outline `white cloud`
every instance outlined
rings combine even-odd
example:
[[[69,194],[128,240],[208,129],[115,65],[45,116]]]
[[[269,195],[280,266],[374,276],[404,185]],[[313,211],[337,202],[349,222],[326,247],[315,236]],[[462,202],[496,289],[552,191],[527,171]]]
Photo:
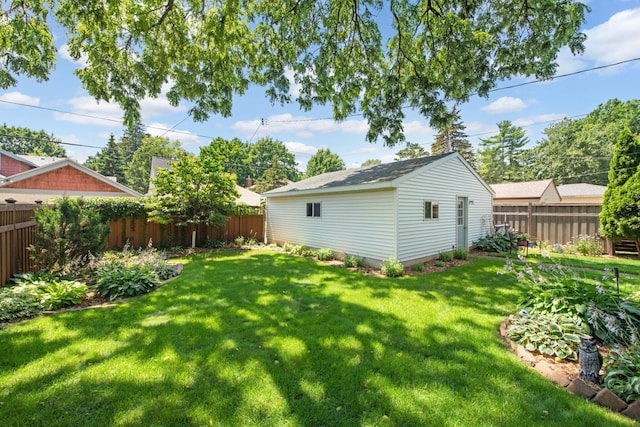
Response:
[[[368,129],[368,125],[365,120],[346,120],[342,122],[337,122],[331,119],[314,119],[302,116],[295,116],[289,113],[284,114],[274,115],[266,118],[264,124],[261,119],[242,121],[238,121],[231,126],[232,129],[241,133],[246,137],[256,136],[253,138],[259,138],[266,135],[291,134],[298,137],[307,138],[313,137],[317,134],[326,134],[336,132],[341,132],[347,134],[360,134],[364,135]]]
[[[520,111],[527,108],[527,104],[519,98],[507,97],[502,97],[486,106],[480,109],[492,115],[497,114],[515,112]]]
[[[433,129],[426,125],[422,122],[418,120],[412,121],[403,123],[403,127],[405,135],[431,136],[435,135],[434,134]]]
[[[20,104],[24,104],[28,105],[37,106],[40,104],[40,98],[30,96],[17,91],[13,91],[11,92],[6,92],[0,95],[0,100],[12,103]]]
[[[637,57],[637,53],[640,49],[640,37],[638,37],[638,28],[640,28],[640,8],[623,10],[611,16],[606,22],[584,31],[587,37],[585,44],[585,51],[582,56],[576,57],[571,54],[568,48],[563,48],[559,53],[557,62],[559,66],[556,74],[566,74],[594,66],[610,64]],[[617,72],[621,67],[614,67],[606,72]]]
[[[317,152],[319,148],[324,148],[322,147],[317,147],[309,145],[303,143],[290,141],[291,142],[284,142],[285,147],[292,153],[296,156],[297,159],[304,158],[309,158]]]

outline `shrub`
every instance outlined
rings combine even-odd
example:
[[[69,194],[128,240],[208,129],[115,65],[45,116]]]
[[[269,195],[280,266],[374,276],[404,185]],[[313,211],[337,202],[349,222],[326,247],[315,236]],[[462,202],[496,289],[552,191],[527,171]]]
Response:
[[[316,251],[317,260],[324,261],[332,260],[334,257],[333,251],[331,249],[327,248],[321,248]]]
[[[507,335],[517,343],[523,345],[528,351],[537,351],[542,354],[563,359],[577,360],[577,352],[580,339],[589,337],[583,329],[580,318],[563,315],[551,315],[538,313],[528,314],[524,312],[521,316],[514,318],[507,329]]]
[[[440,252],[439,257],[440,260],[444,262],[449,262],[453,260],[454,256],[454,252],[450,251],[445,251],[447,252]]]
[[[603,248],[599,238],[597,237],[593,237],[580,235],[575,243],[576,248],[577,252],[584,256],[598,256],[603,254]]]
[[[290,243],[285,242],[282,246],[282,248],[285,252],[290,253],[293,251],[294,247],[295,246]]]
[[[308,256],[314,256],[314,251],[308,247],[303,245],[298,245],[294,247],[293,248],[290,253],[294,255],[307,257]]]
[[[38,266],[49,271],[63,271],[72,260],[84,259],[90,254],[98,254],[104,250],[110,229],[108,222],[104,220],[99,212],[86,206],[86,200],[79,198],[57,199],[55,208],[44,207],[36,210],[34,218],[37,224],[34,245],[30,247]]]
[[[224,247],[226,243],[224,240],[208,238],[203,244],[204,249],[205,248],[212,249],[216,249]]]
[[[96,285],[96,291],[103,297],[113,300],[125,297],[129,297],[149,292],[155,287],[159,286],[159,278],[153,271],[150,265],[144,264],[127,264],[117,261],[105,262],[100,265],[97,272],[98,278]]]
[[[446,263],[444,261],[440,260],[437,261],[433,264],[438,267],[445,267],[446,265]]]
[[[467,260],[469,255],[469,251],[463,248],[458,248],[453,251],[453,258],[461,260]]]
[[[343,259],[344,266],[350,268],[348,267],[358,268],[364,266],[364,262],[362,258],[354,256],[355,255],[348,255]]]
[[[635,400],[640,400],[640,345],[636,344],[625,349],[618,348],[612,349],[606,359],[604,385],[617,395],[626,401],[631,402]]]
[[[390,277],[398,277],[404,275],[404,268],[403,264],[392,257],[392,258],[383,262],[381,267],[381,271],[385,276]]]
[[[505,252],[517,246],[517,242],[511,234],[499,234],[495,233],[484,237],[473,243],[473,245],[476,249],[485,251],[490,252]]]
[[[416,272],[423,272],[425,268],[424,263],[418,263],[413,266],[413,270]]]

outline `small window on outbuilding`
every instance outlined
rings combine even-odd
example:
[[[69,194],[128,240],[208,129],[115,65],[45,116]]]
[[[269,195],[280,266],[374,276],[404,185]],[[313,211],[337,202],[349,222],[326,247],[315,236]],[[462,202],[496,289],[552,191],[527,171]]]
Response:
[[[425,201],[424,204],[424,219],[438,219],[439,217],[439,203],[436,201]]]
[[[321,215],[321,204],[319,203],[307,203],[306,206],[306,216],[309,217],[320,217]]]

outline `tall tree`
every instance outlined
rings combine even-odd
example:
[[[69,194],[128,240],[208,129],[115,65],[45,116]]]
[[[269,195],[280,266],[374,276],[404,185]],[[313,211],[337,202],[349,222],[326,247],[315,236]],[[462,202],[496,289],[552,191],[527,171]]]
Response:
[[[612,99],[601,105],[582,119],[565,119],[550,126],[543,131],[545,136],[533,149],[533,160],[531,168],[534,175],[541,179],[553,178],[557,184],[566,184],[583,182],[602,185],[606,185],[608,181],[607,173],[617,136],[627,126],[633,134],[640,132],[640,100],[632,100],[623,102],[616,99]]]
[[[481,143],[478,172],[485,181],[489,183],[514,182],[523,180],[526,174],[526,170],[523,160],[524,146],[529,142],[522,128],[514,125],[509,121],[503,121],[498,123],[499,133],[491,138],[485,139],[481,139]]]
[[[121,154],[121,150],[117,143],[113,134],[111,134],[106,146],[98,152],[95,156],[91,156],[85,161],[84,166],[94,170],[99,173],[106,176],[112,176],[116,178],[117,182],[121,183],[125,183],[124,163]]]
[[[257,181],[269,168],[273,166],[273,159],[277,158],[283,169],[287,178],[292,181],[297,181],[299,173],[296,168],[297,164],[294,155],[290,152],[282,142],[268,138],[263,138],[249,146],[249,156],[248,163],[249,165],[248,174]]]
[[[262,193],[287,185],[289,181],[288,181],[285,168],[283,164],[276,155],[274,156],[270,167],[259,177],[254,186],[253,190],[258,193]]]
[[[66,157],[66,150],[61,146],[61,141],[52,134],[47,134],[44,130],[36,131],[28,128],[9,126],[5,123],[0,129],[0,148],[11,153],[21,155],[38,155],[52,157]]]
[[[217,170],[208,169],[199,158],[191,154],[183,154],[172,164],[170,169],[159,169],[155,178],[153,194],[151,201],[152,209],[150,216],[154,220],[160,222],[167,222],[175,217],[179,218],[179,225],[196,224],[204,223],[210,226],[223,226],[235,208],[235,200],[238,196],[235,187],[235,180],[231,174]]]
[[[337,171],[345,169],[345,163],[337,154],[333,153],[328,149],[319,149],[309,160],[307,164],[307,169],[305,175],[307,178],[329,172]]]
[[[167,138],[159,137],[146,136],[142,139],[140,147],[135,152],[130,162],[126,163],[125,170],[126,183],[129,187],[143,194],[147,193],[149,185],[152,157],[155,156],[169,158],[178,158],[184,151],[181,147],[181,142],[176,140],[172,141]]]
[[[416,143],[406,142],[405,147],[397,152],[394,160],[398,161],[401,160],[413,159],[416,158],[429,156],[429,152],[420,145]]]
[[[613,240],[628,239],[634,239],[640,250],[640,208],[640,164],[640,137],[634,134],[627,128],[620,133],[617,139],[613,156],[611,160],[609,174],[609,184],[605,192],[602,210],[600,214],[601,230],[603,235]]]
[[[459,152],[472,166],[475,166],[475,154],[472,146],[467,137],[467,135],[464,131],[466,128],[461,119],[460,112],[454,107],[451,112],[451,117],[448,123],[438,128],[438,132],[434,142],[431,146],[431,155],[443,154],[455,151]]]
[[[206,120],[210,114],[231,115],[234,95],[242,94],[253,84],[264,86],[269,99],[276,102],[297,101],[304,108],[331,103],[336,120],[360,110],[369,122],[368,141],[383,139],[390,147],[404,140],[402,125],[406,106],[419,110],[435,126],[447,115],[446,101],[463,102],[476,93],[485,97],[498,81],[517,75],[547,78],[555,75],[558,50],[567,45],[573,53],[582,53],[585,36],[579,31],[589,7],[574,0],[514,1],[475,0],[425,1],[421,2],[364,0],[298,1],[249,0],[225,3],[223,8],[218,2],[129,0],[115,2],[99,0],[32,0],[3,10],[3,22],[7,22],[0,83],[4,87],[14,84],[19,74],[45,79],[53,65],[55,46],[47,18],[47,12],[69,36],[68,51],[77,61],[83,56],[87,65],[76,72],[88,92],[97,99],[117,102],[124,110],[127,124],[139,119],[140,99],[157,96],[168,86],[167,97],[174,106],[184,99],[191,104],[190,115],[196,120]],[[288,74],[293,70],[293,81],[302,87],[296,100],[292,98]]]
[[[234,174],[239,185],[244,185],[246,178],[250,177],[249,156],[250,146],[237,138],[226,140],[219,137],[212,140],[208,146],[201,148],[200,153],[200,157],[212,167],[221,167],[226,172]]]
[[[146,127],[138,120],[137,120],[129,126],[125,128],[119,145],[121,152],[121,156],[125,163],[129,162],[133,157],[137,150],[142,146],[143,140],[148,134],[146,134]]]

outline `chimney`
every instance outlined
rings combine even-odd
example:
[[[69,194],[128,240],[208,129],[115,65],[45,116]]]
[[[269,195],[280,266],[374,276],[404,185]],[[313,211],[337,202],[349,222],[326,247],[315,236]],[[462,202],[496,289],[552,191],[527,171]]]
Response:
[[[247,188],[251,187],[253,183],[252,184],[252,180],[250,176],[247,176],[246,180],[245,181],[245,188]]]

